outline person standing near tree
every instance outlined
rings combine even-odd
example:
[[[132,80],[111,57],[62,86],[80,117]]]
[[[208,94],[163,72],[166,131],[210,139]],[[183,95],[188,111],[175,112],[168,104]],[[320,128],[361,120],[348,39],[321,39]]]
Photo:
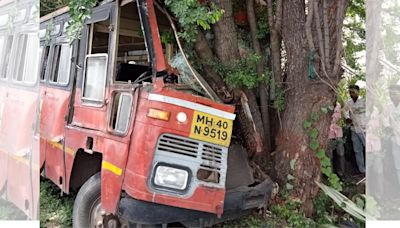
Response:
[[[391,144],[391,152],[393,157],[394,163],[394,169],[395,167],[399,185],[400,183],[400,84],[393,84],[389,86],[389,96],[390,100],[388,104],[386,105],[384,114],[382,115],[384,119],[384,125],[387,129],[387,136]]]
[[[346,123],[351,125],[351,136],[353,144],[353,151],[354,149],[358,169],[361,173],[365,174],[366,169],[365,166],[364,154],[365,142],[366,116],[366,105],[365,99],[359,96],[360,88],[356,85],[349,85],[349,93],[351,98],[346,103],[344,107],[344,114],[346,119]]]
[[[341,104],[337,103],[335,108],[334,109],[334,113],[332,114],[332,118],[328,136],[329,140],[327,153],[330,158],[332,163],[334,157],[332,152],[336,152],[336,154],[338,162],[338,167],[336,167],[337,174],[341,177],[345,176],[344,175],[345,165],[344,151],[343,138],[343,134],[342,127],[338,126],[338,122],[341,118]]]

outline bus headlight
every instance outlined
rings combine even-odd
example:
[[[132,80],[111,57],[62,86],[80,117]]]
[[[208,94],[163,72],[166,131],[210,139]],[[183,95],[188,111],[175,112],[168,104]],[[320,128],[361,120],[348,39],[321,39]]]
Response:
[[[154,184],[157,186],[174,189],[179,190],[185,190],[187,186],[188,182],[189,174],[187,170],[161,165],[158,165],[156,169],[154,177]]]

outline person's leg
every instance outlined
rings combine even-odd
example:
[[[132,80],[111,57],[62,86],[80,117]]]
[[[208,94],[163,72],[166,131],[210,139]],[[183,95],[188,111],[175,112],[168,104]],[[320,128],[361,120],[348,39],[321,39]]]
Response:
[[[338,165],[337,172],[339,176],[343,177],[345,172],[345,151],[343,141],[342,139],[339,139],[335,141],[337,142],[336,149],[336,153],[338,157]]]
[[[365,173],[365,167],[364,156],[363,152],[365,143],[365,137],[363,141],[363,137],[362,134],[357,133],[353,131],[352,132],[352,137],[353,147],[355,154],[357,164],[358,168],[361,173]]]
[[[333,152],[335,148],[336,144],[336,140],[332,139],[329,139],[327,148],[326,153],[326,155],[331,159],[331,163],[333,159]]]
[[[391,150],[394,162],[395,168],[397,172],[397,178],[400,185],[400,144],[399,146],[396,142],[392,142],[392,150]]]

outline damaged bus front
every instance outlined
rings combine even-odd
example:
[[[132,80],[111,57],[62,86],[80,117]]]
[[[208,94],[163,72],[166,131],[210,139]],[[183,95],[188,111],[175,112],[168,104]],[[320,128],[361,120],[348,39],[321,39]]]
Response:
[[[215,101],[208,85],[196,75],[183,73],[188,66],[182,63],[182,55],[175,56],[170,63],[177,68],[170,68],[165,56],[171,56],[171,49],[161,43],[159,33],[171,29],[165,15],[155,8],[152,0],[133,1],[106,1],[93,8],[92,17],[85,22],[81,39],[69,45],[65,31],[68,20],[68,9],[62,9],[41,19],[42,34],[50,34],[42,37],[41,91],[43,99],[41,111],[41,153],[43,157],[44,175],[67,193],[74,189],[79,190],[74,206],[73,219],[74,227],[104,227],[127,226],[131,224],[165,224],[178,222],[188,226],[205,226],[242,215],[252,209],[264,206],[271,196],[272,184],[271,179],[255,180],[248,164],[246,152],[240,146],[231,141],[233,125],[235,118],[234,107]]]

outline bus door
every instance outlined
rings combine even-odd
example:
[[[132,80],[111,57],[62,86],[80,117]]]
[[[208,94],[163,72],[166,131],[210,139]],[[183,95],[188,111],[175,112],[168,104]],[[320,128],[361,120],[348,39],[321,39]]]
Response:
[[[110,35],[113,31],[110,21],[110,16],[112,9],[109,4],[98,7],[94,9],[91,19],[87,21],[84,29],[79,48],[79,63],[78,68],[76,89],[74,103],[74,111],[71,126],[102,132],[107,132],[107,106],[110,95],[108,91],[108,82],[109,76],[112,70],[109,66],[111,61],[109,57],[111,52],[110,47],[111,42]]]
[[[13,37],[11,34],[7,34],[5,31],[1,31],[0,40],[0,100],[0,168],[0,194],[4,187],[5,182],[6,184],[7,168],[7,145],[8,147],[7,138],[6,123],[4,120],[3,122],[6,105],[6,101],[8,94],[8,82],[7,71],[9,64],[9,58],[10,56]]]
[[[39,167],[42,168],[44,167],[46,141],[44,137],[40,137],[40,131],[43,127],[44,121],[46,118],[45,114],[41,112],[43,101],[44,95],[45,97],[46,85],[46,80],[45,75],[47,67],[48,61],[49,63],[50,46],[47,42],[43,41],[41,41],[40,44],[39,54],[40,58],[39,67],[39,93],[38,114],[39,120],[35,130],[38,132],[40,144],[39,143],[40,152],[40,156]],[[42,35],[40,35],[40,37],[42,40]],[[45,34],[45,28],[44,30],[43,34],[44,32]],[[39,33],[42,33],[42,29],[41,32]]]
[[[3,121],[7,122],[8,127],[4,128],[7,132],[8,151],[7,186],[7,199],[27,214],[30,218],[34,218],[36,213],[34,208],[37,208],[39,185],[38,183],[39,179],[34,177],[39,173],[34,154],[35,150],[34,127],[37,116],[36,115],[38,97],[38,85],[37,87],[39,40],[36,31],[29,32],[21,28],[21,31],[16,32],[14,37],[10,59],[13,67],[8,70],[9,80],[9,88],[7,93],[6,110]]]
[[[63,185],[64,165],[64,154],[65,130],[70,102],[73,78],[75,70],[74,53],[74,45],[70,45],[66,37],[58,37],[48,46],[44,46],[44,53],[48,51],[48,59],[43,59],[43,64],[47,60],[45,68],[45,75],[42,81],[41,92],[41,125],[40,133],[42,138],[41,149],[41,154],[45,154],[45,175],[60,187]]]

